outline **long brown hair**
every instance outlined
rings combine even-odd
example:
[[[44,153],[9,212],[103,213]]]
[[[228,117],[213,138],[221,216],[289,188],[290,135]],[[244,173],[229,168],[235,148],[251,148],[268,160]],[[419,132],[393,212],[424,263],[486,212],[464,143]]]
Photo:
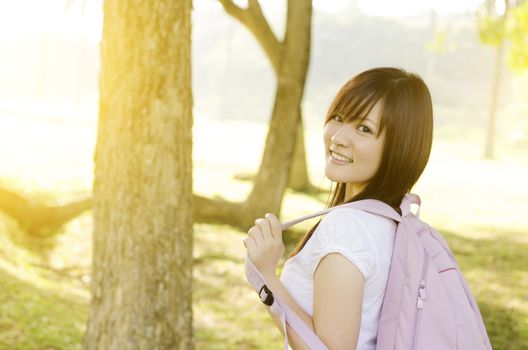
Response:
[[[366,118],[371,109],[379,101],[383,102],[378,135],[387,127],[380,166],[363,190],[352,197],[346,203],[364,199],[375,199],[380,200],[391,206],[401,215],[399,207],[403,196],[410,191],[426,167],[431,152],[433,128],[433,111],[430,93],[426,85],[419,75],[408,72],[401,68],[381,67],[365,71],[350,79],[338,92],[328,110],[324,124],[325,125],[336,115],[341,116],[345,122]],[[338,183],[332,194],[331,200],[327,201],[326,209],[345,202],[345,183]],[[293,257],[303,248],[321,221],[321,218],[303,238],[288,257]]]

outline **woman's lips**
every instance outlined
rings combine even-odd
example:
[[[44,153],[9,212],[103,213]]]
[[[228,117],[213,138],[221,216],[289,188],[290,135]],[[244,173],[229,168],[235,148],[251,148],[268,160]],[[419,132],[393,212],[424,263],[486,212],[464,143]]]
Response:
[[[332,152],[331,151],[329,157],[332,163],[339,165],[346,165],[351,164],[354,162],[352,161],[345,161],[337,159],[332,156]]]

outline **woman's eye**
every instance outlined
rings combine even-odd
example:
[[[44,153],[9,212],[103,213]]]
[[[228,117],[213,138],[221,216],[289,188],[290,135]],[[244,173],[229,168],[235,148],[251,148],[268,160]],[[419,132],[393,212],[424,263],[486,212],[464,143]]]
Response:
[[[342,121],[340,116],[339,115],[335,115],[332,117],[332,121],[333,120],[340,122]],[[336,120],[336,118],[338,118],[341,120]]]
[[[362,131],[369,133],[372,133],[370,129],[367,127],[363,125],[360,125],[359,128],[364,128]]]

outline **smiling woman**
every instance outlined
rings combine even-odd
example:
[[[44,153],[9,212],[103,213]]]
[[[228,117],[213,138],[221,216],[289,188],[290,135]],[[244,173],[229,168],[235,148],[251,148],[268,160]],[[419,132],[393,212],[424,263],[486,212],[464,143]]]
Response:
[[[328,109],[323,135],[326,160],[325,175],[337,184],[327,208],[365,199],[376,199],[388,204],[401,215],[400,204],[404,195],[410,191],[422,173],[428,161],[432,145],[433,121],[432,102],[428,88],[419,76],[399,68],[383,67],[368,70],[359,74],[347,82],[339,91]],[[388,279],[396,230],[396,223],[389,218],[351,208],[344,208],[331,211],[311,229],[294,250],[285,264],[280,279],[288,292],[304,312],[305,319],[312,320],[313,329],[330,349],[375,349],[381,308]],[[278,288],[275,282],[271,287]]]
[[[385,349],[492,349],[483,322],[475,301],[446,242],[439,233],[419,219],[419,210],[411,215],[410,204],[422,204],[419,196],[409,193],[427,165],[432,145],[433,119],[431,96],[427,87],[419,76],[399,68],[383,67],[366,70],[348,81],[337,94],[329,108],[325,121],[324,142],[327,162],[325,172],[328,178],[338,185],[326,210],[286,223],[285,227],[313,216],[327,214],[308,233],[286,261],[279,281],[274,274],[274,268],[283,248],[280,235],[281,227],[273,216],[269,221],[259,219],[249,232],[248,256],[263,273],[262,282],[251,284],[267,305],[285,310],[287,321],[285,342],[290,340],[293,349],[359,349],[364,350]],[[248,262],[246,272],[254,270]],[[281,321],[273,317],[280,329]],[[267,287],[262,295],[260,285]],[[269,312],[281,316],[280,312]]]
[[[335,205],[349,201],[369,198],[382,200],[398,211],[403,195],[411,190],[427,165],[432,146],[433,120],[432,102],[428,88],[418,75],[396,68],[387,67],[368,70],[351,79],[340,89],[329,108],[324,123],[324,146],[327,160],[325,170],[326,177],[338,184],[330,204]],[[332,162],[331,150],[351,159],[352,163],[343,166]]]

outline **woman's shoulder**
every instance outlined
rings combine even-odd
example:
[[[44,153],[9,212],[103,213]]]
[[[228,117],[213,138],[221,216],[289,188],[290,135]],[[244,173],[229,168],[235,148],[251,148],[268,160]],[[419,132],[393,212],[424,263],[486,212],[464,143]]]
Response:
[[[368,236],[370,231],[375,228],[379,229],[379,225],[386,225],[384,217],[369,213],[359,209],[342,207],[334,209],[325,215],[318,226],[316,234],[317,239],[323,242],[328,241],[344,243],[361,240]]]
[[[396,230],[396,223],[394,220],[358,209],[345,207],[335,209],[328,213],[321,221],[315,233],[316,243],[325,246],[335,246],[339,245],[351,247],[362,247],[366,249],[377,251],[386,250],[393,242]]]
[[[374,234],[373,225],[385,225],[376,215],[352,208],[337,208],[326,214],[321,221],[315,232],[313,237],[314,241],[311,249],[309,266],[312,272],[322,257],[331,252],[336,252],[340,253],[359,268],[362,272],[367,281],[373,273],[378,270],[379,244],[378,239],[373,238],[374,235],[385,236],[384,234]],[[380,231],[379,228],[375,231]]]

